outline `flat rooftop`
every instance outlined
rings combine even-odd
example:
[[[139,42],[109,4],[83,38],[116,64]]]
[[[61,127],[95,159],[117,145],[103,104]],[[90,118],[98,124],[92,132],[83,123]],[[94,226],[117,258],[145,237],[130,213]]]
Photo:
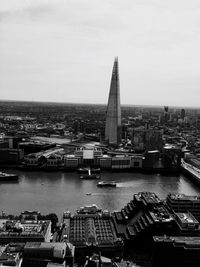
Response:
[[[49,248],[52,249],[50,248],[54,248],[58,250],[62,250],[64,249],[65,251],[66,247],[66,243],[62,242],[27,242],[24,248],[26,249],[27,248],[33,248],[31,249],[38,248],[47,248],[45,249]]]
[[[84,216],[82,213],[81,215],[77,215],[73,217],[70,219],[69,240],[72,244],[76,245],[80,245],[83,246],[89,243],[93,243],[100,246],[113,245],[115,245],[117,238],[114,227],[111,217],[105,218],[104,218],[99,215],[92,216],[88,215],[88,214]]]
[[[157,196],[155,193],[149,192],[140,192],[140,193],[133,195],[139,197],[136,199],[139,199],[145,201],[146,204],[156,204],[161,203],[161,201]]]
[[[48,220],[37,221],[31,220],[8,220],[10,219],[5,220],[0,219],[0,237],[11,236],[19,236],[42,235],[40,234],[45,235],[45,234],[50,223],[50,221]]]
[[[168,197],[169,198],[173,200],[177,200],[188,201],[196,201],[200,202],[200,196],[191,195],[179,194],[169,194]]]
[[[170,242],[174,243],[175,246],[184,246],[189,247],[193,246],[200,249],[200,237],[194,237],[178,236],[154,236],[153,238],[154,242],[166,242],[166,243]]]
[[[184,223],[191,224],[199,224],[199,223],[191,213],[187,213],[177,212],[175,214],[180,221],[181,223],[186,224]]]

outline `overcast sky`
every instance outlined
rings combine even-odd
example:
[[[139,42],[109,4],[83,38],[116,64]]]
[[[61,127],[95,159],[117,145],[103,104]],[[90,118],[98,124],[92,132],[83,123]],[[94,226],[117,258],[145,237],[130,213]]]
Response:
[[[200,0],[60,0],[0,0],[0,99],[42,101],[93,103],[107,103],[113,62],[116,55],[119,59],[119,64],[121,99],[121,104],[151,105],[200,106]]]

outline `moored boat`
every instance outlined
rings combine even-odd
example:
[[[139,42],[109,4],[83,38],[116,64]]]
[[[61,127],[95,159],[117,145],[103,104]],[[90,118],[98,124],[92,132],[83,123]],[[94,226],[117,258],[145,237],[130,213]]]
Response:
[[[99,179],[100,178],[100,174],[96,173],[93,173],[89,167],[87,170],[87,173],[81,173],[80,176],[81,179]]]
[[[76,210],[77,214],[93,214],[103,211],[98,207],[96,206],[98,205],[92,204],[91,206],[87,206],[81,207],[80,208]]]
[[[0,181],[14,181],[18,180],[18,175],[16,174],[11,174],[0,172]]]
[[[80,179],[99,179],[100,177],[100,175],[98,174],[81,174],[80,177]]]

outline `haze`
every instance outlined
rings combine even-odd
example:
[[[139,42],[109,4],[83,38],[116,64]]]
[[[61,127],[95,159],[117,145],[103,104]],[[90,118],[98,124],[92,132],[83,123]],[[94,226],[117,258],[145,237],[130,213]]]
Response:
[[[153,0],[28,0],[0,0],[0,99],[42,101],[93,103],[107,103],[111,75],[114,57],[118,55],[121,89],[121,104],[150,105],[199,106],[200,92],[200,4],[199,0],[171,0],[165,1]]]

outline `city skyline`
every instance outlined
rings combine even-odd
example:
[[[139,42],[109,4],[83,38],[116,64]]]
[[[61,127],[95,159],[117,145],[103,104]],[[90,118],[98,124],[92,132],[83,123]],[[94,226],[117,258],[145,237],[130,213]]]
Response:
[[[81,1],[48,0],[36,1],[30,0],[8,1],[2,0],[0,4],[0,18],[1,22],[0,33],[0,73],[1,77],[0,84],[0,100],[19,100],[76,103],[83,103],[106,104],[109,87],[112,62],[114,56],[119,56],[120,64],[121,90],[121,105],[138,105],[190,107],[199,107],[198,100],[200,96],[200,81],[199,77],[200,61],[199,47],[200,43],[199,20],[200,11],[198,1],[182,1],[178,0],[161,3],[157,0],[129,1]]]

